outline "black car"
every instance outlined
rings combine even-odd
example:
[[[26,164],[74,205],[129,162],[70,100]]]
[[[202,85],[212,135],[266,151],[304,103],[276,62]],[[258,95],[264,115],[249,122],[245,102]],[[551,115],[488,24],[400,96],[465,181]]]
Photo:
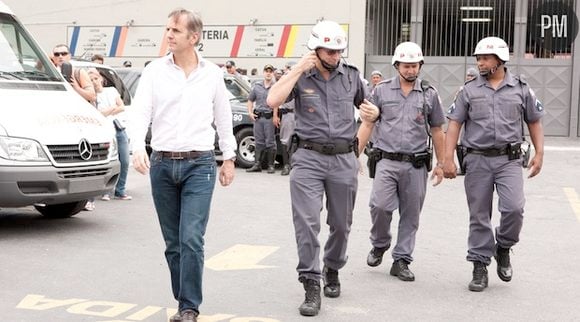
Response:
[[[237,159],[236,164],[241,167],[246,168],[250,167],[254,162],[254,158],[255,142],[253,134],[253,123],[248,114],[247,107],[248,96],[251,89],[247,81],[232,75],[224,73],[224,82],[228,91],[232,110],[232,115],[233,131],[237,144]],[[141,70],[126,68],[115,69],[133,96],[141,76]],[[149,129],[146,139],[146,150],[151,153],[150,143],[151,133]],[[216,156],[219,161],[222,154],[218,146],[216,133]],[[278,140],[278,148],[280,144]]]

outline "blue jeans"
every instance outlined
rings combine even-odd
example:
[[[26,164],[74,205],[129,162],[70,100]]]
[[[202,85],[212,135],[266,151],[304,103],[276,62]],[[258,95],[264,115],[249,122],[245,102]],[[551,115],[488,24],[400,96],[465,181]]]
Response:
[[[121,167],[120,166],[120,171],[119,178],[114,190],[114,195],[118,197],[125,195],[125,191],[128,172],[129,167],[130,163],[130,157],[128,137],[125,130],[116,130],[116,136],[118,147],[118,154]]]
[[[202,301],[202,276],[204,264],[204,236],[209,216],[210,206],[216,179],[216,164],[213,151],[204,152],[201,156],[195,159],[171,160],[154,151],[151,156],[150,178],[153,198],[166,247],[165,254],[171,276],[172,290],[175,298],[179,303],[179,312],[189,308],[199,313],[198,308]]]

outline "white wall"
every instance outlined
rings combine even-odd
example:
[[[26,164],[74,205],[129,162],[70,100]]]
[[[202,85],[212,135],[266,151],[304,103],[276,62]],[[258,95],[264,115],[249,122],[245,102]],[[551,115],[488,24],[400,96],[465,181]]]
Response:
[[[257,24],[273,25],[290,24],[315,24],[318,19],[322,18],[349,25],[349,43],[348,62],[364,70],[365,18],[366,0],[298,0],[294,1],[258,0],[235,1],[217,0],[212,1],[192,0],[185,1],[173,0],[160,1],[146,0],[80,0],[74,1],[66,0],[37,1],[29,0],[3,0],[27,27],[47,52],[51,51],[53,46],[58,43],[68,43],[67,28],[73,26],[124,26],[131,20],[134,26],[147,26],[156,25],[164,27],[167,21],[167,14],[177,6],[200,12],[205,25],[249,25],[250,19],[257,18]],[[235,59],[237,66],[248,69],[257,68],[260,72],[265,63],[269,63],[281,68],[286,61],[297,59],[275,58],[243,58],[239,57]],[[113,66],[119,65],[125,60],[131,60],[134,66],[143,66],[143,63],[152,58],[112,57],[106,59],[106,63]],[[213,59],[215,63],[224,63],[227,58]]]

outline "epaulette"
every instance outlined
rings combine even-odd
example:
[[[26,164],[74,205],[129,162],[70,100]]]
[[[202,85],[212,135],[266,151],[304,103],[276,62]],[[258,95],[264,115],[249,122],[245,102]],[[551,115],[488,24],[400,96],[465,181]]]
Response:
[[[343,66],[346,67],[353,69],[357,71],[358,71],[358,68],[356,66],[345,63],[343,63]]]
[[[515,79],[521,83],[521,84],[526,85],[527,85],[527,81],[525,77],[525,75],[521,74],[519,75],[512,76],[515,78],[513,79]]]
[[[468,80],[467,79],[464,83],[464,85],[469,83],[477,79],[477,77],[473,77],[475,78],[472,78]]]

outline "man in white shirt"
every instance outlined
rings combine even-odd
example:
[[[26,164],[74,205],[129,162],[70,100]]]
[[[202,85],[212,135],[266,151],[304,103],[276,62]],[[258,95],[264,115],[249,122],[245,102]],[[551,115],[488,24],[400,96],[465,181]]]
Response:
[[[215,129],[211,126],[214,121],[219,137],[219,145],[225,159],[219,171],[219,181],[225,187],[233,181],[236,140],[233,135],[231,108],[223,79],[223,72],[219,67],[203,58],[195,49],[202,36],[202,21],[198,15],[185,9],[177,9],[170,13],[165,34],[170,54],[152,61],[144,70],[135,96],[132,138],[134,148],[133,164],[136,170],[145,175],[149,169],[153,199],[166,245],[165,255],[169,266],[174,297],[179,303],[179,311],[170,321],[196,321],[202,299],[202,276],[204,261],[203,240],[207,224],[216,175],[216,165],[214,154]],[[149,160],[145,151],[144,140],[150,122],[152,131],[151,145],[153,152]]]

